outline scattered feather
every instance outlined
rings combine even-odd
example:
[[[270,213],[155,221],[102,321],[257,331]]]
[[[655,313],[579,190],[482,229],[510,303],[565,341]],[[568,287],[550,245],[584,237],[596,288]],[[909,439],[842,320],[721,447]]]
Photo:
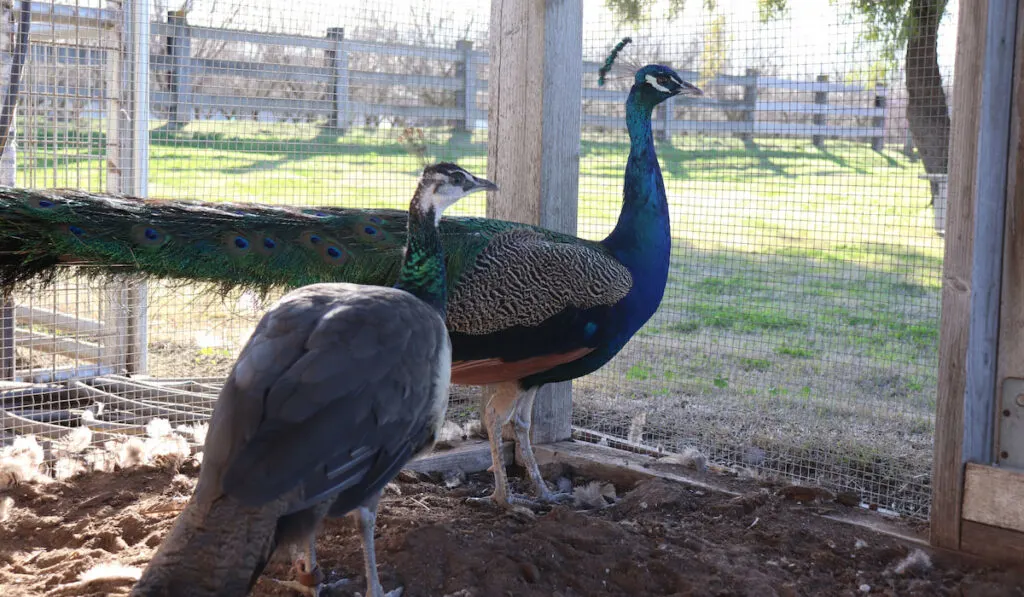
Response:
[[[702,472],[707,471],[707,458],[703,453],[694,448],[687,448],[678,454],[670,454],[657,459],[658,463],[677,465],[693,469]]]
[[[76,458],[68,456],[61,456],[53,463],[53,476],[56,480],[61,481],[69,479],[80,473],[85,471],[85,467],[81,461]]]
[[[80,454],[90,447],[92,440],[92,432],[90,428],[82,426],[77,427],[54,442],[54,450],[67,454]]]
[[[0,522],[4,522],[8,519],[13,511],[14,503],[14,499],[8,495],[4,497],[0,498]]]
[[[607,507],[610,503],[605,499],[610,490],[605,486],[611,486],[610,492],[614,499],[615,492],[614,487],[607,483],[603,483],[599,481],[592,481],[586,485],[575,488],[573,495],[576,507],[584,509],[601,509]]]
[[[635,444],[639,444],[642,442],[643,434],[647,419],[647,410],[642,411],[632,418],[627,436],[628,441]]]
[[[131,567],[116,563],[99,564],[86,571],[79,577],[79,581],[83,583],[110,580],[128,580],[137,581],[141,578],[142,569],[135,567]]]
[[[932,568],[932,562],[928,554],[919,549],[914,549],[902,560],[894,567],[893,572],[898,575],[916,575],[921,574]]]
[[[145,441],[138,437],[133,437],[119,444],[116,454],[116,461],[119,468],[126,469],[138,466],[144,463],[146,451]]]
[[[170,423],[167,419],[159,418],[152,418],[146,426],[146,433],[149,438],[156,439],[172,435],[172,428]]]

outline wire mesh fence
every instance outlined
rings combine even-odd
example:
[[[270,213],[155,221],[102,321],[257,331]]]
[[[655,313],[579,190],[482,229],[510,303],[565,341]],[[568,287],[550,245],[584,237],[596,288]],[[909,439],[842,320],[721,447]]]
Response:
[[[574,383],[574,433],[580,438],[665,455],[696,447],[712,462],[756,475],[782,475],[854,493],[862,501],[914,516],[927,516],[936,379],[945,168],[956,2],[913,0],[888,21],[851,3],[790,2],[782,13],[761,2],[679,3],[584,2],[584,72],[578,232],[583,238],[602,239],[618,217],[628,142],[623,107],[631,76],[596,85],[597,66],[623,34],[635,39],[624,55],[632,64],[667,63],[706,92],[703,98],[673,100],[655,114],[657,147],[668,194],[674,241],[669,284],[658,313],[607,367]],[[151,6],[145,43],[131,44],[131,18],[144,3],[47,4],[35,18],[18,126],[17,185],[145,194],[155,198],[283,205],[405,208],[423,162],[447,159],[484,174],[487,162],[488,2],[389,1],[375,4],[316,2],[287,6],[248,1]],[[98,281],[64,275],[54,287],[15,295],[17,378],[46,385],[5,395],[5,433],[34,432],[55,440],[84,415],[101,444],[161,417],[178,427],[184,442],[202,441],[192,427],[209,413],[217,388],[258,319],[274,298],[240,290],[223,293],[180,281]],[[450,412],[460,423],[475,416],[475,393],[458,387]],[[125,113],[142,118],[148,157],[141,166],[123,154],[139,155]],[[450,210],[454,215],[484,215],[485,197],[475,194]],[[133,168],[144,173],[141,187],[123,182]],[[147,61],[125,49],[145,50]]]

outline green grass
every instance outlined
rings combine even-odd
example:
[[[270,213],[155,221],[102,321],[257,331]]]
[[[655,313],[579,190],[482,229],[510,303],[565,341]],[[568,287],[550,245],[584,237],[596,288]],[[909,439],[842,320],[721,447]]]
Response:
[[[779,437],[800,444],[824,444],[849,453],[903,452],[913,474],[927,474],[932,410],[934,406],[943,241],[933,232],[927,182],[917,179],[923,168],[896,151],[873,152],[867,143],[829,140],[821,150],[805,139],[744,141],[687,135],[657,147],[670,200],[674,244],[669,284],[660,311],[616,359],[602,370],[576,383],[584,396],[630,396],[641,399],[601,404],[608,433],[623,430],[610,424],[614,410],[656,409],[678,397],[687,400],[650,436],[685,437],[701,446],[748,445],[774,446]],[[176,133],[153,127],[148,191],[152,197],[404,208],[422,162],[397,141],[399,130],[355,130],[341,137],[316,125],[195,123]],[[618,216],[628,141],[624,134],[587,134],[582,141],[578,211],[580,236],[602,238]],[[28,184],[102,189],[105,140],[102,130],[35,137],[19,154]],[[474,172],[486,173],[486,139],[427,129],[428,160],[456,160]],[[454,214],[484,215],[486,197],[477,194],[455,206]],[[691,412],[690,427],[678,431],[680,412]],[[692,412],[715,413],[705,425]],[[189,323],[190,329],[203,328],[202,321]],[[209,318],[214,332],[222,322]]]

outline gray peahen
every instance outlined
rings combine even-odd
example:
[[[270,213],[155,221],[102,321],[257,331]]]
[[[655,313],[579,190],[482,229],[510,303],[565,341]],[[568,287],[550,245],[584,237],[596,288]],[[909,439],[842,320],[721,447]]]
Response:
[[[409,208],[407,247],[394,288],[336,283],[313,284],[287,293],[264,315],[236,362],[218,398],[207,436],[204,459],[195,493],[135,587],[131,595],[247,595],[278,544],[295,548],[302,587],[315,596],[319,584],[314,545],[316,530],[328,510],[341,515],[355,510],[361,532],[369,596],[383,597],[375,562],[374,529],[380,491],[412,457],[432,447],[446,415],[450,377],[451,347],[444,320],[447,303],[444,260],[437,227],[442,211],[465,195],[496,186],[450,163],[426,167]]]
[[[622,210],[614,230],[598,243],[524,224],[481,218],[442,218],[439,231],[445,249],[450,297],[447,321],[453,347],[452,384],[498,385],[486,410],[496,488],[490,499],[505,507],[512,507],[510,497],[500,445],[502,425],[512,418],[518,450],[541,502],[559,499],[542,480],[530,443],[531,411],[537,390],[544,384],[575,379],[607,364],[658,309],[667,280],[671,248],[671,232],[666,193],[654,145],[651,122],[653,108],[676,95],[701,95],[701,91],[667,66],[647,65],[636,71],[626,104],[626,124],[631,144],[624,177]],[[8,284],[51,275],[59,262],[86,262],[100,266],[99,271],[136,273],[217,283],[225,287],[294,287],[325,281],[393,285],[400,266],[407,216],[401,211],[336,208],[299,209],[286,207],[134,200],[72,192],[41,192],[0,188],[0,283]],[[602,77],[628,39],[614,49],[602,71]]]

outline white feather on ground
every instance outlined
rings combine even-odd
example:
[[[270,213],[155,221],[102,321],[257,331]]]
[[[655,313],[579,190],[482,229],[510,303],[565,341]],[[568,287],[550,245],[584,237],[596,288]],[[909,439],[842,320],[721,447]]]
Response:
[[[687,448],[678,454],[671,454],[657,459],[658,463],[677,465],[693,469],[702,472],[707,471],[707,458],[703,453],[694,448]]]
[[[573,492],[573,496],[576,507],[586,509],[602,509],[615,502],[616,494],[614,486],[610,483],[604,483],[600,481],[592,481],[585,485],[577,487]]]
[[[44,482],[50,480],[39,472],[44,460],[44,449],[36,440],[34,434],[15,438],[12,445],[0,449],[0,489],[5,489],[22,483],[33,482]]]

